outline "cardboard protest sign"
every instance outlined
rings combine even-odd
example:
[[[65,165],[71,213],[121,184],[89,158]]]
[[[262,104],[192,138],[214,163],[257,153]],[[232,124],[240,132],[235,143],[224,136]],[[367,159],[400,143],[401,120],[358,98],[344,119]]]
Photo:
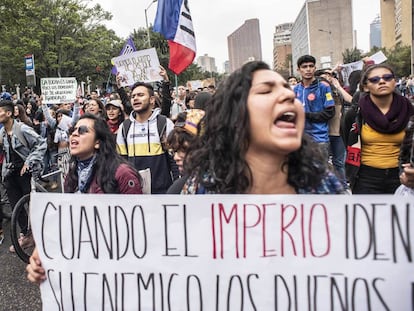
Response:
[[[388,59],[387,58],[381,50],[377,52],[370,56],[370,59],[374,61],[375,64],[379,64],[384,62]]]
[[[363,61],[361,60],[359,61],[358,61],[341,65],[341,72],[342,78],[344,82],[344,85],[349,85],[349,77],[352,72],[356,70],[362,70],[363,66]]]
[[[132,85],[136,82],[150,82],[162,80],[162,78],[159,74],[160,70],[159,66],[160,66],[159,60],[155,48],[148,49],[137,51],[127,54],[112,58],[112,62],[115,66],[122,78],[121,82],[121,86],[128,86]]]
[[[77,92],[77,83],[76,78],[72,77],[68,77],[64,78],[41,78],[41,91],[43,98],[43,102],[47,104],[57,104],[61,103],[74,102],[76,98]]]
[[[207,78],[203,80],[193,80],[187,81],[186,86],[189,90],[196,90],[200,88],[202,89],[211,85],[216,85],[215,78]]]
[[[48,278],[41,286],[43,310],[308,310],[412,310],[414,306],[414,266],[413,261],[414,239],[414,205],[412,197],[379,196],[313,195],[278,196],[264,195],[205,195],[195,196],[151,195],[100,195],[33,193],[31,201],[31,215],[34,237]]]
[[[341,65],[341,74],[345,85],[349,85],[349,77],[352,72],[356,70],[362,70],[364,64],[362,60],[358,61]],[[379,64],[382,63],[387,60],[387,58],[383,53],[382,51],[378,51],[369,57],[370,59],[374,61],[375,64]]]

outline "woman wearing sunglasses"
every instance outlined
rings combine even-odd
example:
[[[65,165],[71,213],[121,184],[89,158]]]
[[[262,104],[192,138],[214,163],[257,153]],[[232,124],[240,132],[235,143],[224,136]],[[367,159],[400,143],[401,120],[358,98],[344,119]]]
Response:
[[[347,175],[353,194],[393,194],[400,184],[398,161],[400,148],[410,116],[414,115],[414,108],[408,99],[395,93],[396,82],[394,70],[386,64],[370,65],[362,74],[360,85],[366,94],[361,97],[356,108],[347,112],[342,127],[342,136],[347,147],[347,154],[346,165]]]
[[[69,172],[65,180],[65,192],[70,193],[109,193],[132,194],[142,194],[140,178],[137,172],[126,162],[122,158],[117,152],[115,141],[111,138],[112,134],[105,120],[97,115],[87,113],[82,115],[76,124],[71,130],[69,139],[70,143],[71,161]],[[41,284],[46,278],[45,271],[42,266],[37,249],[35,249],[26,268],[28,275],[28,279],[32,282]]]
[[[96,115],[85,113],[71,130],[69,139],[71,158],[70,168],[67,176],[65,180],[65,192],[72,193],[76,192],[85,193],[109,193],[138,194],[142,193],[139,175],[116,151],[116,145],[108,126],[104,119]]]

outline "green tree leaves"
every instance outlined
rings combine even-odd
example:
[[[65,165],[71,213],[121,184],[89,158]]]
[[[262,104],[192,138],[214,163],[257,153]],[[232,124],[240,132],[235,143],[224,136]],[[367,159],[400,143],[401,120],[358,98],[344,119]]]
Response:
[[[122,40],[115,35],[114,31],[108,29],[101,23],[112,18],[110,13],[104,11],[100,5],[92,7],[87,6],[87,1],[77,0],[5,0],[4,5],[0,5],[0,13],[3,18],[0,21],[0,28],[4,44],[0,45],[0,83],[10,86],[18,83],[25,86],[24,54],[34,54],[36,75],[37,79],[44,77],[74,76],[79,80],[85,80],[88,75],[92,77],[93,83],[98,84],[106,80],[107,74],[102,75],[95,70],[98,66],[102,73],[109,73],[112,66],[110,62],[111,58],[119,53]]]

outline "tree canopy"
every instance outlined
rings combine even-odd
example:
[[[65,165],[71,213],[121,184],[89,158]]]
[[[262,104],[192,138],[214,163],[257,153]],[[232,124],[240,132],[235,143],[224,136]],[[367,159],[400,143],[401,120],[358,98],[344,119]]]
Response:
[[[34,54],[36,79],[47,77],[67,77],[74,76],[80,81],[86,81],[88,76],[92,86],[101,85],[109,80],[112,66],[110,60],[119,54],[125,39],[118,37],[113,30],[107,29],[104,23],[112,18],[111,14],[103,9],[99,4],[91,6],[89,0],[3,0],[0,5],[2,42],[7,43],[0,45],[0,83],[11,87],[17,84],[26,85],[26,75],[24,65],[24,56],[28,54]],[[168,69],[169,53],[168,43],[161,34],[153,32],[151,27],[149,31],[151,40],[151,46],[156,48],[161,65]],[[192,64],[181,74],[177,78],[179,84],[184,84],[188,80],[200,79],[205,74],[197,64]],[[141,28],[130,31],[137,50],[148,48],[148,32],[146,28]],[[176,78],[170,72],[170,80],[174,83]]]
[[[86,76],[90,76],[93,82],[98,83],[106,78],[101,75],[108,72],[112,66],[110,62],[111,58],[118,53],[123,42],[115,33],[104,26],[103,22],[111,19],[112,15],[108,12],[104,11],[100,5],[88,6],[88,1],[76,0],[4,0],[0,8],[1,19],[0,26],[3,41],[8,43],[0,45],[0,83],[9,85],[18,84],[25,85],[26,78],[24,64],[24,55],[33,53],[35,61],[35,70],[37,79],[44,77],[63,77],[73,76],[86,81]]]

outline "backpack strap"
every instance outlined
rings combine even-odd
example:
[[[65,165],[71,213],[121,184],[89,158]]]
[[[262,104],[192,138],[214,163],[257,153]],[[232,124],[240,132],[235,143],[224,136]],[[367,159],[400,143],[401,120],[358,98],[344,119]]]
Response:
[[[128,118],[124,120],[122,124],[122,134],[126,148],[127,152],[127,156],[128,154],[128,149],[127,136],[129,129],[131,125],[131,120]]]
[[[165,136],[167,121],[167,117],[163,115],[157,115],[157,125],[158,133],[160,137],[161,138],[164,134]]]
[[[167,118],[166,116],[158,114],[157,117],[157,127],[159,136],[163,151],[166,151],[166,134]]]
[[[165,149],[166,135],[167,117],[163,115],[157,115],[157,128],[160,139],[161,144],[164,151],[167,149]],[[127,151],[128,151],[127,135],[130,127],[131,125],[131,120],[129,119],[125,119],[122,124],[122,134]]]

